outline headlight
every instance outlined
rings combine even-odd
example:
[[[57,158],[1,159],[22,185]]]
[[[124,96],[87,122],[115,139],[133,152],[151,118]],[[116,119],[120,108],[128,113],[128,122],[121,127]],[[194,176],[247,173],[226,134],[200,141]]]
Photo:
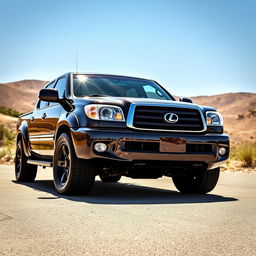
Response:
[[[123,112],[121,108],[117,106],[107,105],[94,104],[90,104],[90,105],[85,106],[85,112],[87,117],[91,119],[97,120],[116,121],[120,121],[124,122],[125,120]]]
[[[206,121],[208,126],[223,126],[223,118],[221,114],[217,112],[211,111],[207,111],[206,114]]]

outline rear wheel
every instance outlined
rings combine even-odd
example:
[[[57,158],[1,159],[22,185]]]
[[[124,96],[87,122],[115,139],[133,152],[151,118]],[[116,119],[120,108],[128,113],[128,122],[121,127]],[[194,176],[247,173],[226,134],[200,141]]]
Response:
[[[73,146],[72,141],[69,135],[63,132],[58,139],[56,145],[54,155],[53,169],[54,183],[56,190],[61,194],[71,195],[84,194],[88,194],[91,190],[93,186],[95,178],[95,171],[94,166],[88,161],[81,159],[77,158]]]
[[[209,170],[205,170],[194,172],[188,172],[183,175],[178,176],[174,176],[172,177],[174,184],[178,190],[182,193],[200,194],[204,194],[209,192],[213,190],[215,187],[217,183],[219,176],[220,168],[215,168],[217,169]]]
[[[32,165],[27,163],[27,158],[24,152],[22,141],[23,140],[19,140],[17,143],[16,149],[15,162],[15,172],[16,180],[19,182],[32,182],[35,180],[37,173],[37,167],[36,165]]]
[[[102,182],[107,182],[112,183],[110,182],[114,183],[117,182],[121,179],[121,175],[115,176],[111,176],[99,175],[100,178]]]

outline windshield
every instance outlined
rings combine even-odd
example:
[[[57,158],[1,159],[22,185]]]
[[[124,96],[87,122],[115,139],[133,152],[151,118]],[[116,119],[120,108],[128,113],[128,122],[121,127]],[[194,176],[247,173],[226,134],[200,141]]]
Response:
[[[93,75],[73,75],[73,89],[75,97],[92,96],[104,96],[123,97],[146,98],[168,100],[173,100],[158,84],[153,81],[141,79],[124,77],[113,76]]]

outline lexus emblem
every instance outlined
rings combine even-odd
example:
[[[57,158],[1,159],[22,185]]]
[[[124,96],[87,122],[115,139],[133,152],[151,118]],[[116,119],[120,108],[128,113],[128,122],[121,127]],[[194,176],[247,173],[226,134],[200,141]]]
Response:
[[[164,118],[166,122],[171,123],[176,123],[178,120],[178,115],[174,113],[168,113],[164,115]]]

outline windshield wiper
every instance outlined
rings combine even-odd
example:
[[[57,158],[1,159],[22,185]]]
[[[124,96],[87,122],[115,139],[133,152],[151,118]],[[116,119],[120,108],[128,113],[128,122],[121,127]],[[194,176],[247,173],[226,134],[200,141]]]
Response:
[[[89,94],[91,95],[87,95],[85,96],[92,97],[107,97],[110,95],[98,94]]]

